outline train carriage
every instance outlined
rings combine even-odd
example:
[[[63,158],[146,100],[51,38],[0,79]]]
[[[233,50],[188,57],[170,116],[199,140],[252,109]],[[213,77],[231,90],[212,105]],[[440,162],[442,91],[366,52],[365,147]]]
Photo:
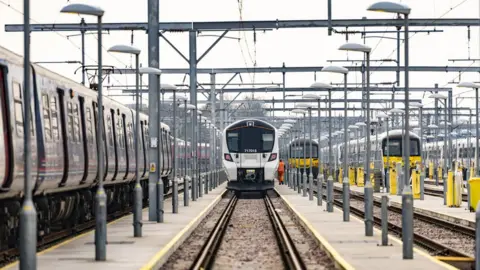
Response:
[[[255,119],[245,119],[233,123],[226,127],[223,133],[223,148],[222,162],[227,174],[228,183],[227,188],[232,190],[241,191],[263,191],[273,188],[279,162],[278,157],[278,137],[276,129],[273,125],[263,121]]]

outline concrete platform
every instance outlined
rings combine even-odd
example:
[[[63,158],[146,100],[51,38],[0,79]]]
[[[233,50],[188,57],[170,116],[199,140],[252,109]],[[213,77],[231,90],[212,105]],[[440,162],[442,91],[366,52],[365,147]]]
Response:
[[[313,201],[309,201],[307,197],[303,197],[285,185],[279,186],[275,188],[292,210],[298,215],[299,219],[306,229],[313,233],[322,247],[336,263],[339,268],[348,269],[363,269],[367,270],[378,269],[384,270],[403,269],[457,269],[438,260],[420,250],[414,249],[414,260],[406,260],[402,259],[402,244],[400,240],[392,236],[389,236],[389,243],[392,246],[376,246],[381,243],[381,231],[374,228],[374,236],[368,237],[364,235],[364,221],[357,218],[351,215],[350,222],[343,222],[343,211],[335,206],[334,212],[330,213],[325,211],[326,204],[324,201],[323,206],[317,206],[316,197]]]
[[[222,195],[226,190],[226,182],[225,182],[196,201],[190,201],[188,207],[183,207],[183,195],[179,196],[179,213],[173,215],[171,199],[165,200],[165,206],[164,223],[148,222],[148,208],[143,211],[143,238],[133,238],[132,214],[108,224],[107,231],[107,239],[110,244],[107,245],[107,262],[97,262],[93,259],[95,255],[94,238],[94,231],[88,232],[37,254],[37,269],[89,270],[118,269],[157,269],[178,247],[191,233],[201,221],[221,199]],[[15,262],[2,269],[19,269],[19,264]]]
[[[463,225],[468,226],[475,228],[475,213],[468,210],[467,202],[462,202],[461,207],[448,207],[443,204],[443,198],[429,195],[424,195],[424,200],[414,199],[414,211],[427,214],[435,217],[440,218],[447,220],[456,222]],[[401,196],[395,195],[388,195],[391,205],[396,206],[401,206]],[[351,186],[350,189],[353,194],[359,194],[363,195],[364,187]],[[374,199],[380,201],[382,195],[384,195],[387,193],[374,193]],[[335,183],[335,188],[341,189],[341,183]]]

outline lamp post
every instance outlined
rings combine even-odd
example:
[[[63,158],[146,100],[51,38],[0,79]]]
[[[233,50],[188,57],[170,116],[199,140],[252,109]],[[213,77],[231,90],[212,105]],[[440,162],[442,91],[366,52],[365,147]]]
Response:
[[[142,188],[140,184],[140,162],[139,158],[140,148],[139,150],[140,145],[139,141],[140,135],[140,121],[139,92],[139,55],[141,51],[134,47],[126,45],[116,45],[107,50],[111,52],[131,54],[135,55],[136,71],[136,104],[135,108],[136,112],[135,129],[135,134],[134,138],[135,144],[135,165],[136,171],[135,175],[136,181],[134,191],[134,210],[133,217],[134,237],[142,237],[142,225],[141,221],[142,217],[142,201],[143,195]],[[155,202],[154,200],[156,210],[156,199]]]
[[[348,110],[347,112],[348,107],[347,100],[347,81],[348,69],[343,67],[333,66],[327,66],[321,69],[322,72],[327,72],[339,74],[343,74],[344,78],[344,138],[344,164],[343,166],[344,176],[342,188],[343,188],[343,217],[344,221],[349,221],[349,187],[348,174],[347,176],[348,170],[348,156],[347,158],[348,152],[347,148],[348,140],[348,123],[347,119]]]
[[[405,91],[405,144],[404,167],[405,179],[409,179],[410,168],[410,164],[409,160],[410,156],[409,106],[409,74],[408,70],[409,62],[409,32],[408,16],[411,10],[408,6],[398,3],[384,1],[375,3],[368,7],[367,10],[400,14],[404,14],[404,41],[405,69],[404,73],[405,83],[404,87]],[[403,251],[403,259],[413,259],[413,195],[410,186],[406,184],[409,182],[405,181],[404,189],[402,195],[402,229]]]
[[[174,139],[173,156],[173,190],[172,190],[174,197],[173,195],[172,204],[172,212],[174,213],[178,213],[178,181],[179,177],[178,164],[178,150],[177,137],[176,114],[176,109],[178,105],[178,102],[186,102],[187,98],[184,96],[176,96],[176,91],[174,91],[173,94],[172,106],[173,108],[173,135]]]
[[[444,128],[444,166],[445,172],[448,172],[447,151],[448,153],[447,142],[447,128],[448,124],[447,117],[447,110],[448,110],[446,101],[447,97],[447,96],[440,94],[432,94],[428,97],[438,100],[443,100],[442,104],[443,103],[445,107],[445,111]]]
[[[479,159],[479,105],[479,91],[480,85],[474,83],[468,82],[462,82],[457,85],[457,87],[476,89],[475,90],[475,115],[476,119],[475,123],[475,156],[474,160],[475,164],[475,176],[479,175],[480,171],[480,167],[478,157]]]
[[[330,159],[332,158],[332,151],[333,153],[331,140],[332,134],[332,119],[331,112],[332,114],[331,105],[331,91],[333,87],[329,84],[324,83],[320,82],[316,82],[311,85],[311,88],[318,89],[326,89],[328,90],[329,110],[328,114],[329,116],[329,136],[328,134],[329,141],[329,163],[331,163]],[[320,101],[320,96],[318,95],[311,94],[307,94],[304,96],[311,95],[310,99],[311,98],[316,99],[318,103],[318,131],[319,145],[320,143],[320,108],[321,110]],[[320,158],[320,146],[319,148],[319,160]],[[330,173],[330,165],[329,167],[329,175]],[[319,168],[320,166],[320,160],[319,162]]]
[[[303,193],[303,197],[307,197],[306,190],[306,126],[305,119],[306,111],[301,109],[295,109],[291,111],[296,114],[299,114],[303,116],[303,133],[304,137],[303,144],[303,155],[302,157],[304,161],[303,162],[303,171],[301,175],[301,178],[299,177],[301,180]],[[302,106],[298,106],[296,107],[303,108],[303,106]],[[300,187],[300,181],[299,183],[299,187]],[[300,193],[300,189],[299,188],[299,193]]]
[[[305,103],[300,103],[301,107],[307,108],[309,116],[309,142],[310,140],[309,147],[309,162],[310,166],[309,171],[306,178],[309,184],[309,200],[313,200],[313,152],[312,139],[313,141],[312,132],[312,109],[314,106],[313,104]],[[306,190],[306,188],[304,188],[304,193]],[[305,192],[303,196],[306,196]],[[306,136],[304,133],[304,137]]]
[[[365,236],[373,236],[373,187],[370,181],[370,157],[371,151],[370,128],[370,85],[370,56],[371,48],[367,46],[362,44],[352,43],[347,43],[339,47],[339,50],[344,51],[350,51],[361,52],[366,55],[366,112],[366,130],[367,128],[366,137],[366,163],[365,174],[366,176],[364,189],[365,203],[365,225],[366,223],[365,232]]]
[[[291,150],[293,146],[293,142],[294,138],[293,131],[291,130],[296,122],[295,120],[291,119],[287,119],[283,122],[287,123],[283,125],[289,125],[289,129],[290,131],[289,133],[290,137],[288,145],[288,165],[286,170],[287,180],[289,187],[293,187],[293,177],[291,176],[291,172],[290,168],[292,164],[290,163],[290,159],[293,158],[291,154],[292,151]]]
[[[387,162],[386,169],[384,165],[384,169],[382,173],[384,191],[385,189],[388,193],[389,191],[389,186],[387,183],[389,179],[389,167],[390,169],[389,160],[389,155],[390,155],[388,146],[389,144],[389,139],[388,120],[388,116],[385,112],[381,111],[377,112],[377,116],[380,126],[381,121],[384,119],[386,120],[386,124],[387,142],[386,152],[387,158]],[[382,147],[381,142],[377,141],[377,147],[380,148],[376,150],[380,153],[382,152],[380,151]]]
[[[184,155],[185,160],[184,169],[184,206],[188,206],[189,204],[189,194],[188,192],[190,187],[190,183],[189,178],[187,174],[187,160],[186,160],[188,144],[187,135],[187,111],[190,110],[197,108],[192,104],[187,104],[187,98],[185,98],[184,103],[179,106],[179,108],[184,108],[184,114],[185,134],[185,139],[184,137],[185,143],[185,148],[184,152],[185,156]],[[193,186],[192,184],[192,188],[193,190]]]
[[[103,185],[104,167],[104,160],[103,143],[103,116],[102,69],[102,18],[105,11],[100,8],[84,4],[70,4],[61,9],[61,13],[70,13],[82,15],[89,15],[97,17],[98,49],[98,88],[97,103],[98,115],[96,140],[98,152],[97,166],[98,170],[98,186],[95,197],[96,201],[95,211],[96,217],[95,240],[95,259],[98,261],[106,261],[106,217],[107,213],[106,204],[106,196]],[[31,255],[35,257],[36,245],[30,241],[24,250],[25,258],[30,258],[27,262],[31,262]],[[30,181],[26,178],[30,177],[30,172],[25,172],[26,182],[25,189],[30,188]],[[29,114],[26,114],[26,122],[27,128],[25,128],[25,135],[29,129]],[[32,161],[26,160],[26,169],[27,171]],[[30,144],[26,140],[26,145],[25,152],[29,149]],[[27,76],[26,80],[29,80],[29,71],[25,71]],[[26,54],[25,63],[29,58],[29,54]],[[35,233],[34,235],[36,238],[36,226],[34,226]],[[24,195],[29,196],[30,190]],[[26,227],[25,232],[32,228]],[[29,25],[27,18],[25,26]],[[29,12],[25,12],[25,16],[28,16]],[[20,253],[22,256],[22,245]],[[33,255],[30,253],[33,248]],[[26,202],[32,201],[25,199]],[[28,61],[25,66],[29,65]],[[27,263],[26,259],[23,263]],[[27,234],[25,237],[29,237]],[[36,218],[34,222],[36,223]]]

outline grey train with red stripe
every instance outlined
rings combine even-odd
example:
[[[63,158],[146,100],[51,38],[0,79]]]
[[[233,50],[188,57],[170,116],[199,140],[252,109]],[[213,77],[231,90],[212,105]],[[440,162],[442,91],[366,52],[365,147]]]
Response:
[[[32,65],[31,105],[32,151],[32,185],[34,189],[34,201],[38,215],[38,235],[43,237],[56,230],[69,227],[94,219],[94,196],[98,181],[97,164],[96,128],[97,116],[97,92],[37,65]],[[24,132],[23,127],[24,115],[23,58],[0,46],[0,130],[0,221],[0,250],[17,247],[19,215],[24,188]],[[133,191],[135,179],[134,121],[135,111],[105,96],[104,101],[104,148],[105,158],[103,178],[107,195],[109,212],[125,209],[133,204]],[[148,155],[149,143],[148,116],[142,113],[140,117],[140,174],[145,203],[148,198],[148,184],[149,166]],[[173,141],[168,125],[162,124],[163,144],[162,148],[163,162],[160,167],[161,175],[167,192],[172,171],[173,154],[172,149]]]

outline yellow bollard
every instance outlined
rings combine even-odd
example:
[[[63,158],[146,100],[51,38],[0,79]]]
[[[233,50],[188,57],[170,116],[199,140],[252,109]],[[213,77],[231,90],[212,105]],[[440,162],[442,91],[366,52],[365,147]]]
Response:
[[[446,194],[447,198],[447,206],[450,207],[454,206],[454,185],[453,172],[451,171],[448,172],[447,181],[447,190]]]
[[[353,167],[349,167],[349,171],[348,175],[349,179],[349,184],[352,185],[350,186],[355,185],[355,171]]]
[[[360,187],[364,187],[364,169],[362,168],[357,168],[357,186]]]
[[[390,187],[390,194],[392,195],[396,195],[397,191],[397,173],[395,169],[396,168],[390,168],[390,172],[389,175],[390,179],[389,183]]]
[[[434,166],[433,162],[430,162],[429,165],[429,179],[432,180],[433,180],[434,170]]]
[[[420,172],[417,170],[413,170],[412,173],[412,188],[413,198],[416,199],[420,199],[420,191],[421,193],[420,186]]]
[[[477,205],[480,200],[480,177],[472,177],[472,178],[468,180],[470,187],[470,203],[469,201],[470,208],[470,212],[473,212],[477,210]]]

